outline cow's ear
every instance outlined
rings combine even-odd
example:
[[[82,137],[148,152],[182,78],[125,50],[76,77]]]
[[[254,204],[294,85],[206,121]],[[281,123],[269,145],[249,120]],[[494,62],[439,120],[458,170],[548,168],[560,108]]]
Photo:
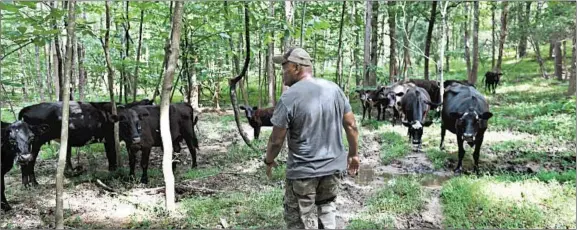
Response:
[[[486,112],[482,114],[481,114],[480,118],[486,120],[490,119],[493,115],[491,112]]]
[[[401,97],[406,93],[402,92],[397,93],[395,95],[399,97]]]
[[[460,113],[456,112],[451,112],[450,114],[451,118],[456,119],[460,119],[462,115]]]
[[[429,121],[425,121],[423,124],[424,127],[428,127],[434,123],[432,121],[428,120]]]
[[[252,107],[253,110],[255,111],[259,108],[256,106]]]
[[[246,110],[246,108],[245,107],[241,105],[239,108],[242,110]]]

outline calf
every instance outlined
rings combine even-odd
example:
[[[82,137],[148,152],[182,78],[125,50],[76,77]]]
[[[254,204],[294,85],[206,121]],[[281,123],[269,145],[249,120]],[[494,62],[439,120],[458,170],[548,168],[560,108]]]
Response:
[[[442,150],[445,133],[447,129],[452,133],[456,134],[459,152],[458,159],[458,163],[454,171],[457,173],[461,172],[462,160],[465,153],[463,142],[466,141],[471,147],[475,147],[473,155],[474,159],[474,171],[478,172],[479,153],[483,140],[485,132],[488,126],[488,121],[493,115],[489,110],[488,104],[486,100],[474,87],[462,84],[455,83],[446,89],[443,98],[442,116],[440,149]]]
[[[30,150],[30,146],[35,137],[33,133],[44,133],[48,127],[44,125],[36,126],[31,126],[23,121],[17,121],[11,124],[3,122],[1,122],[0,136],[1,166],[1,209],[8,212],[11,208],[5,196],[5,185],[4,178],[5,174],[13,168],[14,161],[16,160],[18,164],[23,166],[31,162],[33,158]]]
[[[381,119],[380,118],[380,114],[382,113],[383,115],[382,120],[385,120],[386,109],[390,108],[393,109],[393,113],[396,118],[398,114],[394,108],[396,97],[396,96],[393,92],[390,87],[384,86],[380,86],[376,91],[373,96],[373,101],[375,101],[376,102],[375,107],[378,107],[378,116],[377,120]]]
[[[273,126],[273,125],[270,120],[272,118],[274,111],[274,107],[259,109],[256,106],[251,108],[250,106],[240,106],[240,109],[245,111],[245,115],[250,125],[254,130],[254,138],[257,139],[259,138],[260,130],[262,126],[266,126],[269,127]]]
[[[150,152],[152,147],[162,147],[162,139],[160,131],[160,106],[156,105],[139,105],[132,107],[139,115],[144,114],[148,115],[142,121],[142,137],[140,142],[127,142],[127,146],[129,154],[130,176],[135,176],[136,152],[142,151],[140,164],[142,169],[142,174],[140,182],[144,184],[148,183],[147,171],[149,162]],[[170,115],[169,119],[172,143],[174,152],[181,152],[180,142],[183,140],[186,142],[192,158],[192,167],[197,167],[197,150],[199,146],[194,127],[199,119],[194,113],[193,109],[189,104],[183,103],[170,104],[169,113]]]
[[[500,73],[489,71],[485,73],[484,81],[485,87],[485,91],[491,92],[492,89],[492,93],[495,94],[495,92],[496,88],[500,81],[500,76],[504,74],[499,72]]]
[[[423,127],[428,127],[433,123],[430,121],[425,121],[427,114],[431,107],[440,105],[432,102],[429,95],[426,90],[420,87],[410,87],[407,91],[402,98],[401,103],[401,109],[406,116],[406,121],[402,122],[404,126],[408,127],[408,134],[411,141],[413,145],[413,151],[420,151],[421,147],[421,140],[423,132]]]
[[[117,110],[117,115],[112,115],[112,107],[110,102],[81,102],[71,101],[70,103],[68,143],[65,169],[70,170],[72,167],[70,156],[71,152],[71,147],[79,147],[93,143],[104,143],[109,165],[109,171],[114,171],[117,167],[113,128],[114,123],[120,121],[119,130],[120,141],[131,142],[140,142],[140,137],[139,120],[142,118],[133,110],[119,106]],[[62,102],[58,102],[50,103],[46,102],[25,107],[19,112],[18,119],[35,126],[44,124],[48,127],[48,131],[43,133],[34,133],[36,137],[32,143],[32,148],[31,153],[33,158],[30,163],[22,167],[22,181],[24,186],[28,186],[30,182],[34,185],[38,184],[35,178],[34,167],[37,156],[41,146],[46,143],[52,140],[60,141],[61,134],[62,106]]]

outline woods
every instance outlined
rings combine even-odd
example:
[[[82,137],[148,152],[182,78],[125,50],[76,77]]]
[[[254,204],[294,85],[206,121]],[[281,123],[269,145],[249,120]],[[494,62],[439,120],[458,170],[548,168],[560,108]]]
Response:
[[[367,136],[360,139],[367,158],[368,177],[387,177],[371,171],[374,166],[401,167],[388,174],[410,171],[421,176],[439,172],[449,173],[462,146],[442,150],[438,148],[442,115],[440,111],[424,113],[433,125],[423,133],[423,152],[412,152],[407,143],[406,125],[394,103],[382,103],[401,99],[394,87],[415,80],[429,80],[442,99],[446,88],[456,82],[472,84],[487,100],[495,116],[489,123],[487,140],[481,149],[482,168],[496,176],[488,179],[466,179],[442,178],[452,185],[469,188],[466,183],[498,183],[506,173],[519,173],[523,180],[549,178],[538,173],[551,172],[574,176],[568,164],[575,162],[569,142],[576,136],[568,127],[575,127],[576,63],[576,3],[560,1],[498,2],[388,1],[225,1],[221,2],[135,1],[107,1],[16,1],[0,2],[2,18],[0,50],[0,119],[8,123],[25,120],[21,114],[27,107],[44,103],[60,106],[57,114],[47,107],[30,119],[35,122],[54,123],[51,119],[57,119],[59,137],[38,141],[38,133],[25,137],[39,145],[33,161],[43,178],[40,184],[56,184],[33,189],[29,195],[23,190],[28,166],[15,165],[11,172],[2,172],[7,178],[7,199],[17,209],[1,220],[0,227],[5,228],[30,220],[14,217],[32,211],[40,220],[24,227],[82,227],[84,222],[107,222],[95,217],[73,217],[81,210],[112,218],[111,206],[128,209],[128,215],[118,214],[122,224],[105,226],[146,228],[146,217],[137,213],[150,213],[160,200],[172,219],[179,210],[191,217],[184,225],[152,225],[159,228],[280,227],[274,224],[258,224],[269,219],[282,222],[278,193],[282,188],[287,162],[274,169],[274,181],[265,181],[256,162],[266,145],[272,124],[264,125],[260,140],[254,138],[249,116],[273,116],[259,112],[275,106],[288,87],[284,85],[282,65],[273,65],[273,57],[295,47],[303,47],[312,57],[314,77],[326,79],[338,85],[347,97],[358,120],[365,104],[384,117],[358,122]],[[536,228],[575,227],[564,220],[549,220],[548,213],[522,223],[492,224],[469,219],[463,224],[450,209],[439,209],[445,217],[426,224],[421,213],[425,207],[406,205],[420,211],[388,209],[384,211],[364,204],[375,194],[354,189],[362,198],[344,197],[348,203],[355,204],[342,227],[364,228],[407,227],[464,228],[477,227]],[[176,129],[171,119],[185,119],[170,106],[176,103],[188,104],[194,110],[192,131],[199,137],[194,144],[199,146],[199,168],[186,163],[193,152],[179,143],[192,141],[172,134]],[[150,163],[136,160],[150,172],[151,184],[141,185],[127,177],[130,154],[136,139],[153,142],[162,147],[150,152]],[[440,207],[461,207],[445,197],[460,197],[459,192],[439,185],[432,193],[414,194],[413,198],[432,195]],[[427,183],[405,178],[386,197],[402,190],[417,191]],[[497,207],[518,208],[497,203],[478,216],[494,220],[493,213],[504,213]],[[83,106],[83,118],[74,117],[76,105],[91,106],[96,112],[88,114]],[[81,138],[78,133],[95,135],[72,146],[69,138]],[[78,165],[88,167],[66,168],[67,151]],[[144,206],[136,193],[154,197]],[[145,108],[158,107],[159,114],[144,114]],[[158,119],[158,127],[143,118],[149,115]],[[463,165],[467,166],[475,159],[467,152]],[[103,196],[106,203],[81,198]],[[198,206],[212,211],[205,215],[192,208]],[[89,209],[82,205],[88,204],[103,205],[100,209]],[[532,210],[550,210],[532,202]],[[507,214],[512,219],[523,214],[524,210]],[[466,207],[472,211],[484,205],[476,203]],[[243,185],[263,193],[249,194]],[[371,223],[357,216],[372,215]],[[348,183],[363,184],[351,176]],[[290,150],[284,149],[280,156],[285,158]],[[403,223],[410,215],[421,216]],[[3,125],[2,145],[7,136]],[[96,184],[98,178],[108,189]],[[32,196],[42,197],[31,203]],[[238,110],[242,106],[254,110]],[[35,123],[30,130],[39,129]]]

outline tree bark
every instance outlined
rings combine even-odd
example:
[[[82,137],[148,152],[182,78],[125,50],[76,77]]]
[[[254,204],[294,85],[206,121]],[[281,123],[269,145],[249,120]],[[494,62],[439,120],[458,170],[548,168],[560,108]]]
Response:
[[[114,96],[114,77],[115,71],[114,71],[110,55],[109,47],[110,31],[111,18],[110,13],[110,2],[111,1],[107,0],[105,4],[106,18],[106,27],[105,31],[104,42],[102,43],[105,56],[106,65],[107,69],[108,85],[108,89],[110,98],[111,105],[111,112],[113,116],[117,116],[117,112],[116,103]],[[114,156],[116,156],[116,161],[117,165],[122,166],[119,139],[119,123],[115,121],[113,130],[114,136]]]
[[[51,49],[51,44],[49,43],[44,46],[44,50],[46,61],[45,65],[46,67],[46,84],[47,82],[46,88],[48,96],[49,101],[53,101],[53,91],[54,93],[52,81],[54,81],[53,80],[51,72],[52,71],[51,64],[52,66],[51,59],[51,54],[52,56]]]
[[[439,56],[439,62],[440,68],[439,66],[440,74],[439,72],[440,92],[440,102],[443,102],[444,84],[443,85],[444,80],[443,71],[443,59],[445,47],[444,47],[447,34],[446,32],[447,22],[447,8],[449,3],[450,2],[446,1],[441,12],[442,19],[441,32],[441,40],[439,50],[440,55]]]
[[[555,41],[554,50],[555,48],[555,75],[557,78],[557,80],[562,81],[563,79],[563,57],[561,49],[561,41]]]
[[[502,4],[501,26],[500,40],[499,43],[499,50],[497,62],[495,69],[495,72],[501,72],[501,68],[502,60],[504,45],[506,39],[507,33],[507,23],[508,5],[508,1],[503,1]]]
[[[55,56],[54,64],[56,65],[55,70],[56,74],[55,75],[58,79],[58,88],[57,86],[58,94],[58,101],[62,101],[63,88],[61,87],[62,83],[63,72],[62,67],[63,69],[63,63],[60,45],[60,37],[59,39],[60,34],[55,32],[54,36]],[[53,19],[52,22],[52,26],[54,30],[58,30],[57,23],[55,19]],[[52,9],[50,10],[56,10],[57,5],[55,0],[53,3],[52,1]]]
[[[469,77],[469,83],[474,85],[477,81],[478,76],[479,54],[478,34],[479,28],[479,1],[474,1],[473,4],[473,10],[474,14],[473,21],[473,60],[472,65],[471,74]]]
[[[577,88],[577,53],[577,49],[576,45],[577,41],[577,31],[574,27],[572,42],[573,45],[572,50],[572,57],[571,66],[570,81],[568,89],[568,95],[571,96],[577,96],[576,94]],[[577,26],[577,11],[576,13],[576,20],[575,22]]]
[[[302,4],[303,10],[302,8],[301,23],[300,40],[300,47],[304,47],[304,32],[305,24],[304,24],[306,12],[306,1],[303,1]]]
[[[271,31],[270,35],[272,39],[270,41],[268,45],[267,54],[266,65],[268,80],[268,93],[269,91],[268,97],[269,101],[268,102],[268,107],[272,107],[276,105],[276,80],[275,73],[274,64],[272,60],[274,53],[274,32]],[[272,17],[274,17],[274,1],[270,1],[269,14]]]
[[[390,79],[389,83],[393,83],[395,78],[398,74],[397,54],[396,47],[397,46],[395,38],[396,36],[396,12],[395,7],[396,3],[395,1],[391,1],[387,3],[389,4],[388,10],[389,18],[388,17],[389,28],[390,46],[389,69],[389,73]]]
[[[363,86],[372,86],[377,85],[372,82],[372,79],[370,73],[370,69],[372,68],[371,63],[371,28],[372,6],[373,2],[372,1],[368,1],[366,2],[365,13],[365,22],[364,45],[364,82]]]
[[[183,1],[176,1],[174,8],[174,12],[172,16],[172,27],[170,47],[169,51],[164,55],[168,57],[167,65],[163,79],[160,108],[160,130],[163,146],[163,163],[162,165],[166,191],[165,192],[166,197],[165,204],[168,211],[175,211],[174,175],[172,169],[172,160],[173,150],[169,119],[169,109],[170,105],[169,98],[172,87],[175,72],[179,54],[180,34],[182,23]]]
[[[550,39],[549,42],[549,48],[548,59],[552,59],[554,54],[555,46],[555,41],[552,39]]]
[[[491,2],[491,9],[492,21],[491,25],[492,31],[492,35],[491,50],[492,54],[491,58],[492,64],[491,70],[492,68],[494,71],[495,65],[495,60],[496,62],[495,55],[495,40],[496,32],[495,34],[496,20],[495,12],[496,8],[496,2]]]
[[[54,49],[53,56],[52,61],[53,59],[53,66],[54,64],[53,70],[54,74],[53,75],[53,83],[55,91],[55,97],[60,101],[62,101],[61,97],[62,92],[60,89],[60,84],[61,86],[60,79],[61,79],[60,74],[59,68],[60,64],[59,62],[60,60],[58,57],[57,53],[57,49],[56,42],[53,42],[53,44],[50,49]]]
[[[379,6],[379,2],[375,0],[372,4],[372,12],[371,27],[372,25],[371,34],[372,32],[371,41],[371,66],[369,74],[370,76],[370,80],[371,86],[376,86],[376,75],[378,63],[378,42],[379,38],[378,33],[378,22]],[[327,39],[324,40],[327,41]]]
[[[77,60],[76,41],[72,41],[72,61],[70,70],[70,99],[73,100],[74,100],[74,95],[76,87],[76,83],[77,73],[79,71],[76,71]]]
[[[28,87],[26,81],[26,80],[29,76],[28,75],[26,72],[25,63],[23,59],[22,50],[18,50],[18,54],[20,65],[22,69],[22,76],[20,79],[22,85],[21,90],[23,94],[24,100],[27,100],[28,96],[28,92],[27,91]]]
[[[432,34],[435,22],[436,16],[437,1],[433,1],[430,15],[427,34],[425,44],[425,50],[424,57],[425,55],[424,62],[425,60],[424,67],[424,78],[429,81],[429,68],[430,50],[431,46]]]
[[[525,5],[525,11],[523,14],[524,22],[526,22],[527,23],[520,22],[519,24],[521,27],[521,37],[519,43],[518,50],[519,48],[519,57],[522,58],[526,56],[527,54],[527,40],[528,28],[527,24],[530,20],[530,13],[531,3],[533,2],[526,2]]]
[[[466,64],[467,75],[467,79],[471,79],[471,62],[470,55],[469,38],[470,34],[469,33],[469,15],[469,4],[468,2],[464,2],[464,17],[465,17],[463,26],[464,34],[464,39],[463,37],[464,45],[464,57]]]
[[[75,40],[75,9],[76,3],[74,0],[69,3],[67,30],[67,45],[65,71],[66,75],[63,78],[63,98],[61,128],[59,156],[56,178],[56,202],[55,223],[56,229],[64,229],[63,202],[63,194],[64,172],[68,146],[69,110],[69,104],[70,100],[69,96],[70,92],[70,86],[69,88],[71,74],[69,75],[72,64],[73,56],[72,57],[73,49],[73,44]]]
[[[78,70],[79,68],[78,74],[79,80],[78,78],[78,83],[79,101],[84,101],[85,99],[86,77],[86,71],[84,67],[84,63],[85,51],[83,44],[77,43],[78,64]]]
[[[342,72],[342,55],[343,57],[342,50],[343,40],[342,36],[344,23],[344,18],[346,7],[346,1],[343,1],[341,15],[339,30],[338,44],[337,53],[337,66],[336,75],[337,83],[341,88],[343,87]]]
[[[285,1],[285,9],[284,7],[285,12],[285,16],[286,22],[289,26],[293,26],[294,12],[293,1]],[[290,36],[290,31],[287,29],[284,34],[283,41],[283,52],[286,52],[293,43],[292,36]]]
[[[39,48],[36,44],[35,46],[36,65],[37,78],[38,90],[38,92],[40,97],[40,101],[43,102],[45,101],[44,94],[44,90],[43,83],[42,74],[40,66],[40,55]]]
[[[133,101],[136,101],[137,88],[138,84],[138,78],[140,63],[141,54],[142,40],[143,24],[144,14],[144,10],[140,10],[140,14],[139,37],[138,44],[136,62],[136,64],[134,72],[132,90]]]

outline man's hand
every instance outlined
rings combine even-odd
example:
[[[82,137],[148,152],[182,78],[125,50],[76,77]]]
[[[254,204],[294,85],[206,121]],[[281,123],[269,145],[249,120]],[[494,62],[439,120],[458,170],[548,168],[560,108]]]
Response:
[[[347,170],[348,168],[348,174],[351,175],[357,175],[359,168],[360,163],[359,156],[357,155],[348,158],[348,165]]]
[[[277,161],[273,161],[273,163],[266,165],[266,174],[269,179],[272,179],[272,169],[277,166],[279,165],[275,162]]]

